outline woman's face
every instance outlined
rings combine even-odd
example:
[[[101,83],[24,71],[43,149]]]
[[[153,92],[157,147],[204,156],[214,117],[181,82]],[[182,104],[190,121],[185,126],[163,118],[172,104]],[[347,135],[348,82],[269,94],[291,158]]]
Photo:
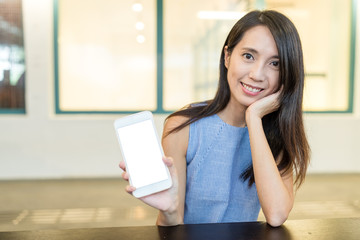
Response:
[[[256,26],[246,31],[241,41],[236,45],[231,54],[227,51],[227,45],[225,48],[225,65],[228,71],[227,76],[231,94],[230,103],[247,107],[256,101],[275,92],[279,87],[279,59],[277,47],[272,35],[268,28],[260,25],[261,26]]]

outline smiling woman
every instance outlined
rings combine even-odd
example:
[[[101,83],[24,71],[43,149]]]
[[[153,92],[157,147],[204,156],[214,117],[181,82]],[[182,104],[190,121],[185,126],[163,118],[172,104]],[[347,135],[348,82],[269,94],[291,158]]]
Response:
[[[166,120],[163,132],[162,143],[165,155],[164,161],[169,168],[174,186],[166,190],[140,199],[147,204],[159,210],[157,224],[164,225],[229,222],[255,221],[261,208],[268,223],[273,226],[279,226],[287,219],[294,202],[294,186],[299,187],[304,180],[310,156],[310,150],[305,133],[302,116],[302,101],[304,82],[304,73],[302,49],[299,35],[293,23],[284,15],[276,11],[266,10],[262,11],[251,11],[235,23],[228,35],[221,49],[220,72],[216,94],[211,100],[198,103],[192,103],[170,115]],[[120,166],[125,172],[122,177],[127,181],[131,175],[121,162]],[[128,186],[125,191],[133,193],[135,188]]]

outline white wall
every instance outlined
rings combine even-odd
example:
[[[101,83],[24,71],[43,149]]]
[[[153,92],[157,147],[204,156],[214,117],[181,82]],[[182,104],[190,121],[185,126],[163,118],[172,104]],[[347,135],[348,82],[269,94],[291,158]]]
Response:
[[[27,115],[0,115],[0,179],[23,179],[85,177],[110,177],[119,176],[120,171],[117,166],[121,155],[112,125],[113,120],[122,115],[54,115],[53,33],[53,12],[51,0],[23,0],[27,73],[26,77],[26,99]],[[356,97],[354,114],[341,114],[329,115],[311,114],[305,116],[307,132],[312,149],[312,162],[309,171],[315,173],[356,172],[360,174],[360,105],[356,104],[360,99],[359,73],[356,78]],[[163,121],[166,116],[155,116],[156,123],[160,133]],[[357,61],[356,69],[360,69],[360,61]],[[358,45],[357,60],[360,57]],[[358,19],[358,34],[360,24]]]

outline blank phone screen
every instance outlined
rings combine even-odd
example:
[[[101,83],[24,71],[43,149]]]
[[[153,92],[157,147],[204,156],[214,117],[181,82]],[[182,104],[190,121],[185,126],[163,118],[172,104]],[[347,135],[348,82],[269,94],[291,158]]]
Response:
[[[162,160],[162,155],[151,120],[147,120],[142,122],[119,128],[117,129],[123,152],[127,166],[127,170],[130,176],[133,187],[139,188],[151,184],[162,181],[167,179],[166,167]]]

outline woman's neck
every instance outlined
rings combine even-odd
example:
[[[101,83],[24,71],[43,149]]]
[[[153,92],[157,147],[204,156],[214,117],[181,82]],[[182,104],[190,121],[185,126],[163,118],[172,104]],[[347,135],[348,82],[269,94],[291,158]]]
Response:
[[[242,106],[235,106],[235,104],[232,104],[230,99],[230,101],[224,109],[218,113],[218,116],[225,122],[230,125],[237,127],[245,127],[246,125],[245,115],[246,107]]]

